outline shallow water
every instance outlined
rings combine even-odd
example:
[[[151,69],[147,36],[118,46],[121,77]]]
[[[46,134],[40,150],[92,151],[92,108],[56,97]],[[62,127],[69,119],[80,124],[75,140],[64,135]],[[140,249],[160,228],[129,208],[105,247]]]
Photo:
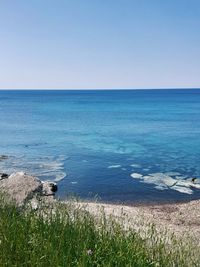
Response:
[[[200,197],[200,89],[186,90],[160,90],[104,91],[0,91],[0,155],[4,154],[10,157],[6,160],[0,161],[0,172],[12,172],[18,170],[23,170],[36,175],[45,180],[56,180],[59,186],[58,197],[65,198],[71,193],[84,198],[90,199],[96,197],[100,200],[105,201],[131,203],[137,201],[171,201],[195,199]],[[198,178],[193,185],[192,178]]]

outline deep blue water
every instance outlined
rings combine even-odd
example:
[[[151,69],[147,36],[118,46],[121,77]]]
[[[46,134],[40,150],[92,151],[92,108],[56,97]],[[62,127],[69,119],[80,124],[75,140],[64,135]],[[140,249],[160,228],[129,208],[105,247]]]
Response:
[[[186,200],[200,198],[200,146],[200,89],[189,89],[187,90],[152,90],[86,91],[0,91],[0,154],[9,155],[8,159],[0,161],[0,172],[10,172],[20,170],[39,176],[43,180],[57,180],[59,188],[57,196],[61,198],[65,198],[72,193],[85,199],[92,199],[96,196],[102,201],[120,202],[131,203],[137,201],[167,201]],[[191,186],[191,178],[196,178],[195,187]]]

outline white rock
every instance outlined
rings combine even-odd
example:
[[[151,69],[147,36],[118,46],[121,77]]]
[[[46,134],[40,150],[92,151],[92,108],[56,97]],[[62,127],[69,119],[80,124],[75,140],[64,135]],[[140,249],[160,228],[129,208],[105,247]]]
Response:
[[[193,191],[189,188],[181,186],[178,186],[176,185],[170,188],[172,189],[182,193],[189,194],[193,194]]]
[[[133,178],[137,179],[141,179],[143,176],[141,174],[137,173],[132,173],[130,176]]]
[[[122,166],[120,165],[111,165],[107,167],[109,168],[107,169],[116,168],[120,168]]]

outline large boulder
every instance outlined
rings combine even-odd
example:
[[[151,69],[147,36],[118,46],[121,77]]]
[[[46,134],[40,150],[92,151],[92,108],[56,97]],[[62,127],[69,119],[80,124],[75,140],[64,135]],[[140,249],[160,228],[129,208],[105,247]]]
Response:
[[[42,187],[43,189],[42,183],[38,178],[28,175],[23,172],[18,172],[13,174],[12,174],[6,179],[4,179],[0,181],[0,190],[3,191],[12,199],[19,205],[25,204],[24,203],[28,200],[29,200],[36,194],[42,194]]]

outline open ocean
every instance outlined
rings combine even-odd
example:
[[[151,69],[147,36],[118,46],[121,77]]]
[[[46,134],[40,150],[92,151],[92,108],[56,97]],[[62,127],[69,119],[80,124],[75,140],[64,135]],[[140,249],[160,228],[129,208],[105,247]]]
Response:
[[[184,201],[200,198],[200,89],[186,89],[184,90],[124,90],[102,91],[61,91],[57,90],[51,91],[0,91],[0,155],[7,155],[8,159],[0,160],[0,172],[10,173],[23,170],[28,173],[36,175],[43,180],[57,181],[59,190],[57,194],[58,198],[65,199],[72,194],[81,198],[115,203],[158,202]]]

